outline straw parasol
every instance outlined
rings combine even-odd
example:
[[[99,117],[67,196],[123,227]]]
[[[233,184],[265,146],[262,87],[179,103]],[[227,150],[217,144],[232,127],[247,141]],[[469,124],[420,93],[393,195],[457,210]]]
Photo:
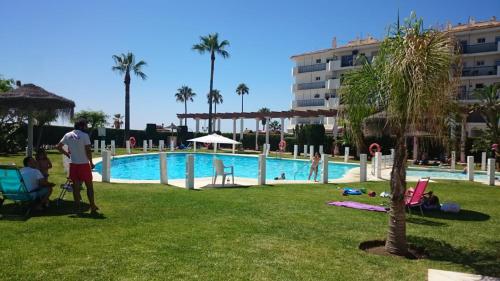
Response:
[[[16,89],[0,94],[0,106],[3,109],[14,109],[28,115],[28,148],[27,152],[28,156],[32,156],[33,146],[33,112],[40,111],[56,111],[59,116],[72,116],[75,105],[74,101],[70,100],[47,91],[40,87],[33,84],[26,84],[22,85],[18,80],[17,84],[18,86]]]

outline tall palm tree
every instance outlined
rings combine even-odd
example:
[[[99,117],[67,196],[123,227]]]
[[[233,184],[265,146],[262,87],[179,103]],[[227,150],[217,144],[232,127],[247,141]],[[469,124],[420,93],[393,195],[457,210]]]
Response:
[[[176,91],[178,92],[176,94],[175,92],[176,101],[179,102],[183,102],[185,106],[185,114],[187,114],[187,102],[189,101],[193,102],[193,97],[197,96],[196,95],[196,93],[194,93],[190,87],[184,85]],[[187,123],[187,118],[185,118],[185,122],[184,125],[188,124]]]
[[[217,111],[217,104],[222,104],[223,102],[223,96],[221,95],[219,90],[215,89],[212,92],[211,99],[212,97],[212,103],[214,106],[214,112],[216,115]],[[210,102],[210,94],[207,94],[207,98],[209,104]]]
[[[269,113],[270,111],[270,109],[266,107],[262,107],[264,108],[261,108],[257,111],[260,113]],[[264,130],[265,128],[266,122],[267,122],[266,118],[263,118],[261,121],[263,128]]]
[[[391,190],[389,224],[385,247],[387,252],[398,255],[407,255],[406,225],[404,193],[406,188],[406,166],[407,155],[405,143],[407,132],[413,130],[422,130],[433,133],[437,136],[441,136],[443,126],[451,108],[453,96],[456,89],[456,78],[450,78],[450,70],[457,61],[453,50],[454,42],[448,33],[423,28],[423,22],[412,13],[411,17],[401,26],[392,27],[390,35],[384,39],[378,55],[371,66],[366,61],[363,67],[345,75],[341,91],[341,96],[350,130],[360,130],[363,119],[376,112],[385,112],[387,125],[396,139],[395,156],[391,174],[390,185]]]
[[[488,134],[491,143],[500,143],[500,129],[499,125],[500,121],[500,96],[499,98],[500,90],[500,84],[493,84],[479,89],[475,89],[474,95],[480,102],[472,106],[471,109],[478,112],[483,118],[486,122],[489,134]]]
[[[145,61],[141,60],[137,62],[133,53],[129,52],[127,54],[123,53],[120,55],[113,55],[113,57],[115,64],[112,68],[112,70],[124,75],[125,93],[125,126],[124,139],[127,140],[129,139],[130,124],[130,94],[131,72],[135,75],[143,80],[147,80],[147,75],[141,69],[148,64]]]
[[[249,92],[249,88],[243,83],[242,83],[238,85],[236,89],[236,93],[241,96],[241,112],[243,112],[243,97],[246,93],[248,96]]]
[[[200,43],[193,45],[192,49],[199,52],[201,55],[207,52],[210,53],[211,64],[210,83],[209,94],[212,94],[213,88],[214,67],[216,55],[217,54],[225,58],[227,58],[231,55],[224,49],[230,45],[229,41],[225,40],[219,43],[218,33],[214,33],[206,36],[200,36]],[[209,133],[213,132],[212,131],[212,103],[213,99],[209,98],[209,110],[208,123]]]

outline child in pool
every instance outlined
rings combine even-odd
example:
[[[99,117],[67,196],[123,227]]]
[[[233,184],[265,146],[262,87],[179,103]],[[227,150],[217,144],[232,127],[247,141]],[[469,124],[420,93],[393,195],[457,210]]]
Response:
[[[318,167],[319,165],[320,159],[321,159],[319,154],[317,151],[314,155],[313,159],[311,161],[311,166],[309,175],[308,179],[309,181],[314,171],[314,181],[317,182]]]
[[[46,151],[42,148],[41,148],[37,150],[36,159],[38,167],[38,168],[42,174],[45,178],[46,179],[48,179],[49,175],[49,169],[53,168],[52,167],[52,164],[50,160],[47,156]]]

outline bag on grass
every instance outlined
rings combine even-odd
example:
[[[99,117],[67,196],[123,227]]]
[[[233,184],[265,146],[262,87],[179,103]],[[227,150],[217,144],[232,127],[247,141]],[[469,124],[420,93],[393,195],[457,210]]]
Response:
[[[441,205],[441,210],[445,212],[456,213],[460,212],[460,207],[458,203],[450,202],[446,202]]]

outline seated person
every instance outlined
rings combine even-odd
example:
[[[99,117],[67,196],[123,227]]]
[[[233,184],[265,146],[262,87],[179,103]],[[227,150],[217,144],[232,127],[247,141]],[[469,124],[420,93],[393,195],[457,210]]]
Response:
[[[41,148],[37,150],[36,159],[37,164],[40,171],[45,178],[48,179],[49,175],[49,169],[53,168],[52,167],[52,164],[50,160],[47,156],[47,155],[46,151],[42,148]]]
[[[26,157],[23,161],[24,166],[20,171],[21,175],[23,178],[25,185],[33,200],[40,200],[35,206],[35,210],[41,210],[43,206],[47,207],[49,202],[49,198],[52,192],[53,183],[49,183],[42,173],[37,168],[37,164],[36,160],[32,157]]]

